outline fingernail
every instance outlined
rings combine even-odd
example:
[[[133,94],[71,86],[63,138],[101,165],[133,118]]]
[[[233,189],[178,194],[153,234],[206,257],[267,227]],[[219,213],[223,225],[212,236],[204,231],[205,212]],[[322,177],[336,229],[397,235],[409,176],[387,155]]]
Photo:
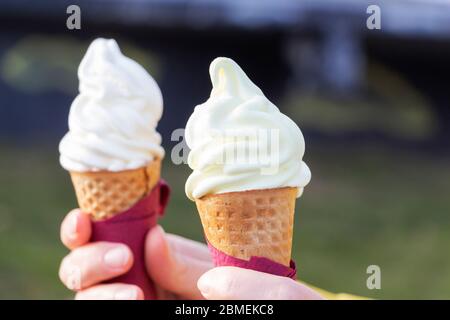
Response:
[[[138,295],[137,290],[133,289],[124,289],[115,293],[114,298],[116,300],[137,300]]]
[[[160,225],[156,225],[155,228],[157,228],[161,234],[165,239],[166,235],[166,234],[164,230]]]
[[[123,268],[127,263],[130,257],[128,256],[130,255],[128,250],[123,246],[118,246],[108,251],[104,256],[104,260],[105,264],[109,266],[111,268]]]
[[[79,217],[78,212],[76,212],[69,218],[68,229],[68,235],[70,239],[76,239],[78,235],[78,219]]]
[[[169,258],[172,261],[173,265],[177,265],[181,266],[189,264],[186,260],[186,258],[183,254],[179,254],[177,248],[176,242],[171,242],[167,241],[166,234],[164,230],[161,226],[158,225],[154,228],[158,228],[160,233],[163,240],[163,244]]]
[[[171,252],[174,251],[172,247],[173,244],[167,242],[166,234],[164,230],[160,225],[156,225],[155,228],[159,230],[159,231],[165,247],[169,254],[169,256]]]

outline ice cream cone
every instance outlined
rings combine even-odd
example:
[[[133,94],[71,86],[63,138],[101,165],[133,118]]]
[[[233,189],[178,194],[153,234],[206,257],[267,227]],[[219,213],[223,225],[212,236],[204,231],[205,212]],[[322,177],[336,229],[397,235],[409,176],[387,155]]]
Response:
[[[105,171],[93,172],[70,172],[79,205],[82,211],[90,214],[93,220],[101,220],[109,218],[116,214],[124,211],[131,207],[138,201],[151,191],[158,181],[160,177],[160,171],[161,161],[158,159],[152,161],[148,166],[132,170],[127,170],[116,172]]]
[[[207,240],[217,249],[227,254],[240,259],[248,260],[253,256],[264,257],[289,267],[291,256],[295,203],[298,188],[285,187],[279,188],[207,195],[195,200]]]

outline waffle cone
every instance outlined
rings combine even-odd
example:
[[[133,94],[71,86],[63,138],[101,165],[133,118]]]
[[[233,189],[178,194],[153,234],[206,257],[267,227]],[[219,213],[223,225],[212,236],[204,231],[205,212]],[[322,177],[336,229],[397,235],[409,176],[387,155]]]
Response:
[[[297,192],[297,188],[282,188],[236,192],[208,195],[196,200],[196,204],[207,239],[215,248],[229,255],[245,260],[249,260],[251,256],[264,257],[289,267],[291,256],[295,203]]]
[[[113,216],[131,207],[138,201],[151,191],[159,180],[161,162],[159,159],[151,162],[148,166],[132,170],[127,170],[116,172],[103,171],[95,172],[70,172],[71,177],[75,190],[79,206],[83,212],[90,214],[93,220],[102,220]]]

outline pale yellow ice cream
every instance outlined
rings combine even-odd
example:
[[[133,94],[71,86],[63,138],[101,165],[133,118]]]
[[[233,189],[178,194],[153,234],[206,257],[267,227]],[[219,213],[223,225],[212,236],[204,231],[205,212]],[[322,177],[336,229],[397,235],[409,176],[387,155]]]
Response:
[[[196,107],[187,124],[185,134],[186,141],[191,150],[187,161],[193,171],[186,183],[185,190],[188,197],[193,200],[208,194],[214,194],[285,187],[298,187],[298,197],[310,180],[311,173],[308,167],[302,160],[305,148],[304,138],[298,126],[265,97],[261,90],[251,81],[240,67],[232,59],[220,57],[212,62],[209,70],[213,88],[209,99],[204,103]]]
[[[121,171],[144,167],[156,158],[161,159],[164,155],[164,151],[161,145],[161,137],[156,130],[157,124],[162,115],[163,107],[162,94],[156,82],[145,69],[136,62],[122,54],[115,40],[98,38],[92,42],[80,64],[78,71],[79,84],[79,94],[72,103],[69,116],[69,131],[62,140],[59,147],[60,153],[60,163],[66,170],[78,172],[93,171]]]

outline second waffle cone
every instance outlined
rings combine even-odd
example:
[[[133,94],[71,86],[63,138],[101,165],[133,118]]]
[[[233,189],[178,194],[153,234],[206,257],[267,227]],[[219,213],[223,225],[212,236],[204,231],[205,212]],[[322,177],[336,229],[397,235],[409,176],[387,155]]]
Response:
[[[161,161],[158,159],[151,162],[148,166],[132,170],[127,170],[116,172],[103,171],[95,172],[70,172],[79,205],[82,211],[90,214],[93,220],[101,220],[109,218],[128,209],[150,192],[159,180]]]
[[[297,194],[297,188],[282,188],[236,192],[208,195],[196,200],[197,209],[200,215],[206,238],[217,249],[229,255],[245,260],[249,260],[251,256],[264,257],[289,267],[291,257],[295,202]]]

